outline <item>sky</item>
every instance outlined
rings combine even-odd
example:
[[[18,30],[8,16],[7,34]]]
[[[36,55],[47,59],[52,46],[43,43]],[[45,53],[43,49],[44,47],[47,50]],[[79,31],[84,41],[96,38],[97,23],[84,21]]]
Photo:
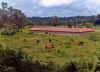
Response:
[[[39,16],[40,18],[40,16],[44,17],[47,16],[45,17],[50,16],[57,16],[64,17],[75,16],[79,15],[82,16],[86,16],[100,14],[100,0],[0,0],[0,2],[7,2],[9,6],[13,6],[15,8],[19,9],[23,11],[23,13],[29,17],[35,16]]]

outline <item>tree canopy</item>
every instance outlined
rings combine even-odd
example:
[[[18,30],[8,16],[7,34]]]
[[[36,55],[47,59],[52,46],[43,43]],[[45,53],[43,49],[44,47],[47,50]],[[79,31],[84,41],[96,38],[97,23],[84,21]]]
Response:
[[[2,28],[8,25],[13,25],[14,23],[17,27],[18,26],[19,29],[24,27],[27,22],[27,18],[22,11],[14,8],[12,6],[8,7],[8,4],[3,2],[2,2],[1,6],[3,7],[0,9],[0,27]]]
[[[0,8],[0,27],[2,30],[2,34],[10,34],[11,36],[12,33],[16,33],[16,31],[18,31],[23,28],[24,28],[28,21],[27,17],[26,17],[22,11],[14,8],[11,6],[8,7],[8,4],[3,2],[1,4],[2,8]],[[15,30],[16,29],[18,30]]]

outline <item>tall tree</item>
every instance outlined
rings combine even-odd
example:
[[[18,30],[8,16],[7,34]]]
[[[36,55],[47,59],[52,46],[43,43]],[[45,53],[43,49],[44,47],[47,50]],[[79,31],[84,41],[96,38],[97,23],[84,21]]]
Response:
[[[60,19],[56,16],[52,17],[51,17],[49,21],[51,25],[56,26],[60,24]]]
[[[2,9],[5,10],[7,9],[8,5],[7,3],[3,2],[0,4],[2,5]]]
[[[10,31],[11,30],[11,31],[14,30],[14,33],[15,31],[19,31],[19,29],[21,29],[24,28],[28,20],[27,18],[21,10],[15,9],[13,7],[10,6],[10,7],[8,7],[8,4],[3,2],[3,1],[1,5],[2,5],[2,9],[0,9],[0,28],[3,28],[3,30],[5,30],[4,28],[7,28],[8,30],[5,31]],[[15,28],[18,29],[18,30],[14,30]],[[11,26],[11,27],[10,27]],[[9,28],[8,27],[9,27]],[[14,28],[14,29],[13,28]],[[10,33],[10,32],[9,32]]]

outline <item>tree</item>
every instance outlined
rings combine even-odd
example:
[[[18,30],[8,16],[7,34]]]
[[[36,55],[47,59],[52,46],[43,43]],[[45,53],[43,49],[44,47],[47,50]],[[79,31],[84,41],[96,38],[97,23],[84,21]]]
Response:
[[[52,17],[51,17],[49,21],[50,23],[50,25],[56,26],[60,24],[60,19],[56,16]]]
[[[2,4],[2,9],[5,10],[7,9],[8,4],[4,2],[0,3]]]
[[[71,21],[68,21],[68,28],[72,28],[72,24]]]
[[[4,28],[2,29],[9,31],[7,29],[11,28],[10,29],[14,26],[16,25],[17,27],[17,29],[21,29],[24,28],[28,21],[27,17],[26,17],[22,11],[17,9],[14,9],[12,6],[8,7],[8,4],[3,2],[2,3],[2,9],[0,9],[0,28]],[[11,27],[9,27],[10,25]],[[9,28],[7,28],[8,26]],[[5,27],[6,29],[4,29]]]
[[[13,7],[11,5],[8,9],[8,12],[11,16],[13,13]]]
[[[15,9],[14,8],[14,13],[12,15],[12,19],[15,25],[16,24],[19,28],[20,29],[21,29],[27,24],[27,20],[26,16],[22,13],[22,11]]]

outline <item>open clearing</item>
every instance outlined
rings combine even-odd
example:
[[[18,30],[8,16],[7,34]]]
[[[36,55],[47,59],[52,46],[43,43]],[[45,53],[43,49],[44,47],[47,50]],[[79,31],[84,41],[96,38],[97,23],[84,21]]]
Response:
[[[17,35],[11,36],[0,36],[0,46],[8,48],[19,49],[21,49],[27,53],[28,53],[28,55],[32,57],[33,60],[37,60],[41,62],[42,63],[46,62],[51,61],[58,65],[62,66],[63,65],[67,62],[74,61],[78,62],[82,61],[89,62],[93,61],[93,62],[97,61],[98,51],[100,47],[100,35],[99,31],[98,33],[94,32],[96,33],[89,33],[88,35],[84,36],[68,36],[52,35],[35,35],[31,34],[27,28],[25,29],[21,32],[16,34]],[[54,44],[54,48],[49,50],[45,50],[45,47],[49,40],[50,39],[51,39],[53,44]],[[81,45],[80,43],[82,42],[83,44]],[[36,41],[39,40],[39,42]]]

